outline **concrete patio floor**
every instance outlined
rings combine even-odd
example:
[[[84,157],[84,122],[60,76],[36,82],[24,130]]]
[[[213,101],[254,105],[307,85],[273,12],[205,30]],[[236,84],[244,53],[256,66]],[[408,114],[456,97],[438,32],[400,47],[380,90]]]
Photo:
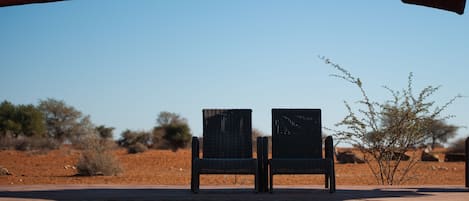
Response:
[[[274,193],[255,193],[251,186],[201,186],[201,191],[197,194],[191,193],[188,186],[163,186],[141,185],[27,185],[7,186],[0,186],[0,201],[51,200],[63,201],[76,200],[111,200],[115,201],[126,200],[205,200],[225,200],[236,201],[265,200],[271,201],[282,200],[326,200],[331,201],[335,200],[339,201],[346,200],[410,200],[421,201],[438,200],[465,201],[469,200],[469,189],[459,186],[360,186],[337,186],[337,192],[331,194],[321,186],[274,186]]]

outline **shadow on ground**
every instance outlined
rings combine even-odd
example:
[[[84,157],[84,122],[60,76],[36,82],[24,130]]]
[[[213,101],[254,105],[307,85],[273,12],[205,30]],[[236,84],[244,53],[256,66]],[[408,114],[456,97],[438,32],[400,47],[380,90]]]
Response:
[[[112,200],[116,201],[123,200],[200,200],[225,200],[234,201],[267,200],[271,201],[280,200],[335,200],[339,201],[344,200],[364,200],[375,199],[398,198],[403,198],[407,199],[416,198],[423,200],[431,200],[435,193],[441,194],[450,193],[468,192],[467,189],[459,188],[410,188],[353,190],[355,189],[338,189],[336,193],[331,194],[327,191],[322,189],[276,189],[274,193],[256,193],[249,189],[203,189],[197,194],[193,194],[187,189],[174,189],[148,188],[134,189],[98,188],[85,188],[81,189],[43,190],[30,190],[0,191],[0,200],[6,200],[14,198],[17,200],[26,200],[37,199],[62,201],[79,200]]]

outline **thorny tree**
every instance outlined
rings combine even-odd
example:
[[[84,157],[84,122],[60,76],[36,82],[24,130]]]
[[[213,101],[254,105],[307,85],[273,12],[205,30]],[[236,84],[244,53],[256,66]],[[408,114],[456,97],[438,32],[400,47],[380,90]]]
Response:
[[[441,87],[426,86],[416,97],[413,93],[412,78],[412,73],[409,74],[407,88],[400,91],[396,91],[385,86],[384,88],[391,93],[393,99],[380,103],[370,100],[366,92],[360,79],[355,77],[346,70],[337,64],[333,63],[328,59],[322,57],[321,59],[327,64],[338,70],[339,74],[333,74],[332,76],[345,80],[358,87],[361,93],[361,100],[357,101],[358,109],[354,110],[348,102],[344,101],[349,114],[343,120],[335,125],[340,129],[335,131],[335,135],[338,139],[352,144],[359,149],[364,156],[364,160],[368,165],[378,183],[387,185],[400,184],[412,178],[409,174],[419,161],[419,157],[416,157],[417,150],[414,148],[430,138],[427,132],[431,125],[432,120],[445,120],[453,116],[441,116],[442,112],[461,95],[455,96],[441,107],[435,106],[435,102],[426,100]],[[410,158],[404,154],[411,154]]]

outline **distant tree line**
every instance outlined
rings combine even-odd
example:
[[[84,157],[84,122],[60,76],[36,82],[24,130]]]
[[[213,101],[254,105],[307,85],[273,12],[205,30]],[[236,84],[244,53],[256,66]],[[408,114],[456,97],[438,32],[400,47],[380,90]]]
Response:
[[[118,141],[118,144],[123,147],[127,147],[130,153],[136,153],[145,151],[147,148],[162,149],[170,149],[174,151],[180,148],[186,148],[190,144],[192,135],[188,124],[186,119],[175,113],[168,112],[164,111],[165,112],[160,112],[156,120],[156,126],[150,131],[135,131],[127,130],[123,132],[121,137]]]
[[[52,149],[58,148],[62,143],[69,143],[79,148],[86,146],[87,139],[92,138],[112,141],[114,128],[103,125],[95,126],[92,122],[89,115],[85,115],[74,107],[66,104],[63,100],[49,98],[44,100],[40,100],[37,106],[30,104],[26,105],[20,104],[16,105],[6,100],[0,103],[0,149],[18,149],[22,150],[47,148]],[[176,149],[188,147],[192,135],[187,120],[175,113],[167,112],[161,112],[156,119],[156,125],[151,132],[126,130],[121,134],[121,138],[116,143],[123,147],[129,148],[129,152],[141,152],[149,148],[178,150]]]

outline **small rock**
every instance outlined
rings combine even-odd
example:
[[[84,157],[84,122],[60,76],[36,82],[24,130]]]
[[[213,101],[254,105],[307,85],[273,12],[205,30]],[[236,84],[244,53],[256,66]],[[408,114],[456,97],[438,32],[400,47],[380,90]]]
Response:
[[[0,166],[0,176],[6,176],[13,175],[8,171],[9,170],[5,168]]]
[[[184,170],[182,168],[178,168],[180,169],[178,170],[182,172]]]

